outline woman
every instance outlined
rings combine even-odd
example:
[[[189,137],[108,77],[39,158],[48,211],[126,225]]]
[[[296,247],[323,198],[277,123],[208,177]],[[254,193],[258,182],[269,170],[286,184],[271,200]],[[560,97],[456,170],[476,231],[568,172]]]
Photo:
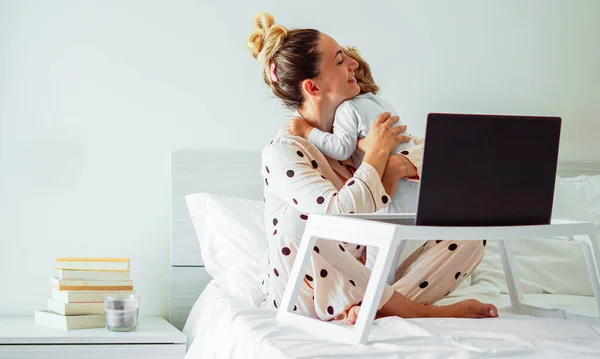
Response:
[[[266,295],[263,308],[277,308],[283,295],[309,213],[372,213],[384,207],[394,192],[400,178],[417,176],[416,166],[401,154],[390,156],[393,148],[411,138],[397,135],[407,130],[405,126],[391,127],[399,119],[385,112],[379,116],[367,136],[358,143],[365,154],[362,164],[356,169],[352,160],[341,162],[328,159],[309,142],[281,131],[264,149],[262,155],[262,173],[264,177],[265,217],[270,246],[263,264],[263,289]],[[254,56],[264,68],[264,80],[284,104],[312,126],[324,131],[331,131],[335,110],[344,101],[357,95],[361,91],[354,78],[357,62],[348,57],[331,37],[312,29],[289,30],[275,23],[270,14],[258,14],[254,20],[254,29],[248,40],[248,46]],[[456,287],[479,264],[484,252],[482,241],[430,241],[404,261],[397,271],[397,281],[391,286],[386,286],[378,307],[378,316],[423,317],[465,317],[476,318],[498,316],[494,305],[469,300],[446,306],[431,305]],[[324,320],[340,320],[350,324],[354,323],[370,274],[364,263],[365,248],[360,245],[319,240],[314,248],[294,310],[306,315]]]

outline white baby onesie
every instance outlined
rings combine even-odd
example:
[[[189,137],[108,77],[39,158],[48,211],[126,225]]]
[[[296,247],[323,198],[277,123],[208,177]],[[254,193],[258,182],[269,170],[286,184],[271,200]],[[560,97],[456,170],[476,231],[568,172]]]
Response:
[[[325,132],[316,128],[311,131],[308,138],[322,153],[330,158],[343,161],[351,157],[358,166],[362,162],[365,153],[357,147],[357,140],[366,137],[366,136],[377,116],[384,112],[389,112],[393,115],[399,115],[389,102],[380,97],[376,96],[371,93],[366,93],[355,97],[342,103],[336,110],[333,126],[333,133]],[[393,153],[398,153],[415,145],[414,140],[409,142],[400,144]],[[399,126],[402,124],[399,120],[393,126]]]
[[[325,132],[314,128],[309,135],[308,140],[316,146],[322,153],[331,158],[343,161],[351,157],[357,167],[361,164],[365,154],[357,146],[358,138],[364,138],[379,114],[389,112],[393,115],[397,115],[397,112],[389,102],[371,93],[367,93],[355,97],[342,103],[336,110],[333,126],[333,133]],[[416,212],[419,185],[418,180],[413,179],[403,180],[399,182],[397,190],[392,196],[392,201],[381,211],[387,213],[412,213]],[[419,177],[421,173],[421,164],[424,140],[415,136],[411,136],[411,140],[398,146],[392,153],[402,153],[417,169]],[[400,126],[402,121],[397,121],[393,126]]]

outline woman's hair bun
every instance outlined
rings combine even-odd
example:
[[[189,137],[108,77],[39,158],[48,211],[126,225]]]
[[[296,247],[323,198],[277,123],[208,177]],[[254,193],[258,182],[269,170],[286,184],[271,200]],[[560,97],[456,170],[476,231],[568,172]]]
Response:
[[[284,27],[280,25],[275,25],[275,21],[273,16],[267,13],[257,13],[253,19],[253,29],[247,41],[247,46],[250,50],[254,58],[266,66],[272,62],[276,53],[281,47],[289,31]]]

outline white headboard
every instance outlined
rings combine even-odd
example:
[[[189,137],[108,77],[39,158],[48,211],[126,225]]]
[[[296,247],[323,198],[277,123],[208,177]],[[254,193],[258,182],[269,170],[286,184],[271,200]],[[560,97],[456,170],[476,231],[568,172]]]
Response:
[[[194,303],[211,278],[204,269],[198,240],[187,209],[184,197],[190,193],[207,192],[235,197],[254,199],[262,199],[263,181],[260,170],[260,152],[244,151],[231,152],[200,150],[184,150],[171,153],[171,183],[172,263],[170,309],[169,317],[172,324],[181,329]],[[583,174],[594,175],[600,174],[600,164],[567,162],[559,164],[558,174],[562,177],[572,177]]]
[[[260,170],[261,157],[260,152],[246,151],[229,152],[231,151],[185,150],[171,153],[171,244],[172,254],[170,311],[169,318],[171,323],[181,329],[195,301],[211,278],[204,268],[198,239],[191,221],[185,201],[185,195],[194,193],[206,192],[234,197],[253,199],[262,199],[262,176]]]

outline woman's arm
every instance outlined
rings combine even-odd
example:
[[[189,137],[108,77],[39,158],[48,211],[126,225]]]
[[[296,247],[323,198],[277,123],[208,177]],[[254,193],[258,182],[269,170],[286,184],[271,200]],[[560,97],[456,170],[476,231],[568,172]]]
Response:
[[[344,186],[338,190],[331,181],[323,177],[318,169],[318,163],[305,152],[303,148],[288,138],[278,138],[270,146],[270,150],[264,153],[263,162],[268,169],[264,171],[266,188],[265,195],[272,193],[302,213],[371,213],[380,209],[390,200],[382,185],[380,175],[373,166],[365,162],[355,171],[353,177],[347,180]],[[305,214],[303,219],[308,219]]]
[[[381,160],[384,156],[378,155],[373,156],[369,155],[373,150],[377,151],[377,138],[370,137],[371,132],[378,126],[392,125],[398,121],[398,117],[390,116],[392,122],[386,124],[381,122],[380,118],[377,119],[366,137],[358,141],[359,148],[365,152],[365,156],[362,162],[368,162],[375,165],[379,172],[386,192],[394,194],[399,180],[416,172],[410,161],[403,161],[407,159],[401,154],[389,156],[383,163]],[[393,132],[400,143],[410,141],[410,137],[406,136],[398,136],[398,134],[406,131],[406,125],[393,127],[391,132]]]
[[[263,162],[271,168],[265,171],[265,183],[269,187],[268,191],[273,192],[280,198],[304,213],[372,213],[383,207],[390,199],[382,184],[381,180],[390,152],[405,138],[397,135],[402,129],[398,127],[391,127],[398,119],[385,112],[378,117],[365,139],[369,147],[366,152],[363,162],[354,174],[339,191],[333,185],[330,181],[322,177],[317,169],[318,165],[314,159],[310,159],[307,154],[303,153],[301,148],[289,139],[281,138],[272,143],[269,151],[264,154],[269,158],[263,158]]]

